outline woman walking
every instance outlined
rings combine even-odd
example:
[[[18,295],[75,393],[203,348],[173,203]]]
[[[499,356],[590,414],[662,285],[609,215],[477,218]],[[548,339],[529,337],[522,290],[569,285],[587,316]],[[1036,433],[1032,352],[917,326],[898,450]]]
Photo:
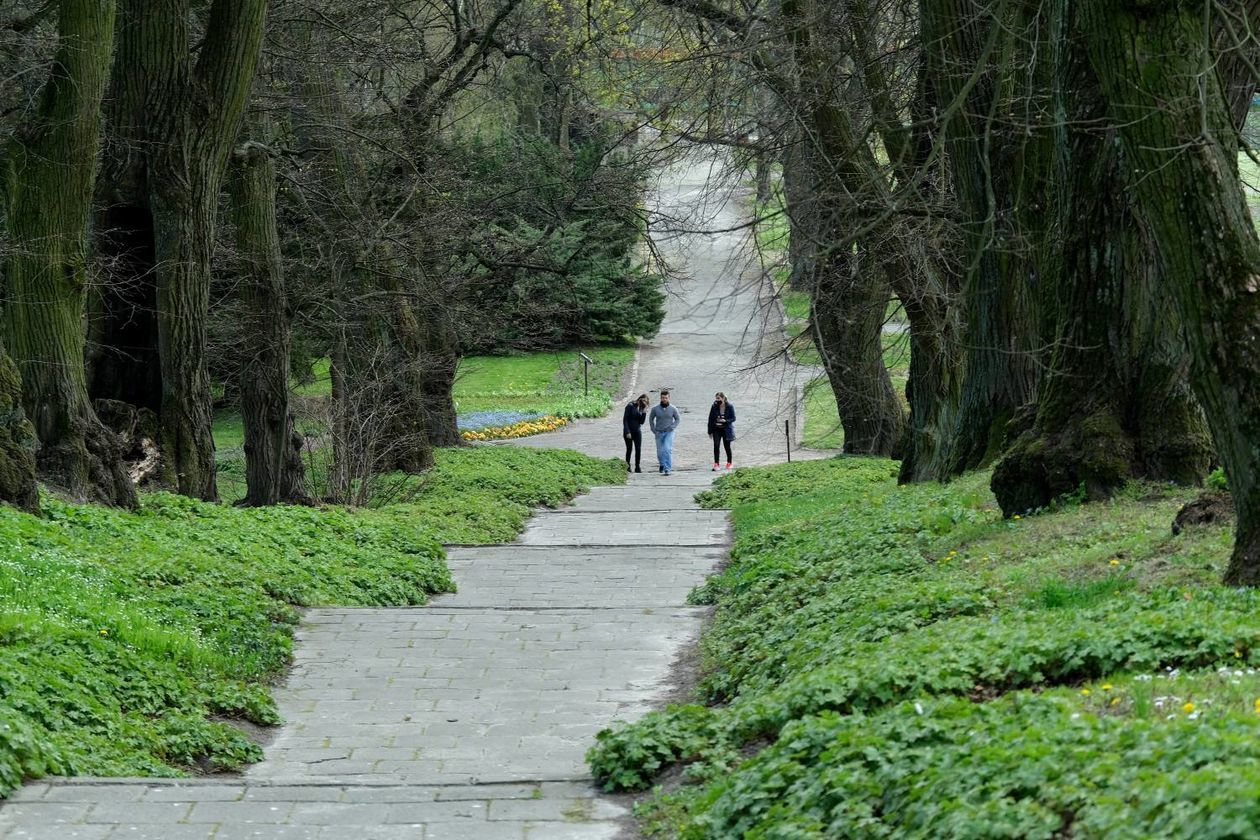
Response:
[[[640,473],[642,439],[641,428],[646,420],[649,401],[647,394],[641,394],[637,399],[626,406],[623,415],[623,434],[626,445],[626,452],[625,456],[628,472],[631,468],[631,456],[632,450],[634,457],[634,472]]]
[[[726,398],[723,392],[718,392],[711,407],[708,420],[708,432],[713,441],[713,471],[719,470],[721,450],[724,445],[726,457],[726,469],[731,469],[733,465],[732,448],[731,444],[735,437],[734,425],[736,418],[734,406]]]

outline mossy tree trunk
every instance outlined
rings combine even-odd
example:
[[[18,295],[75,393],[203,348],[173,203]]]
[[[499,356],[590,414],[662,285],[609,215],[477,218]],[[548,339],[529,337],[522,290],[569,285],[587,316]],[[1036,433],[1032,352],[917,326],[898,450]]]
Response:
[[[811,303],[811,318],[819,351],[836,400],[844,436],[843,450],[847,453],[898,456],[905,429],[905,418],[882,357],[882,334],[885,314],[891,293],[878,267],[868,264],[860,248],[846,252],[834,248],[819,261]]]
[[[939,446],[916,466],[921,478],[945,479],[993,460],[1005,442],[1007,424],[1036,391],[1040,338],[1035,289],[1044,282],[1025,233],[1035,231],[1044,212],[1045,168],[1035,162],[1045,152],[1046,134],[1034,126],[1018,127],[1009,117],[1022,107],[1037,112],[1038,104],[1025,98],[1027,49],[1042,42],[1029,38],[1039,6],[1020,0],[994,4],[983,0],[921,0],[921,25],[927,68],[943,117],[941,129],[949,152],[955,193],[961,216],[974,222],[965,225],[960,298],[964,325],[962,367],[951,403],[941,414],[954,420],[951,428],[943,429]]]
[[[89,398],[85,373],[83,317],[87,290],[86,237],[98,152],[100,109],[109,74],[115,11],[112,0],[62,0],[58,10],[58,49],[33,118],[14,133],[6,151],[4,179],[10,255],[4,270],[7,295],[4,318],[9,347],[21,373],[24,407],[40,442],[37,459],[39,472],[47,481],[75,497],[131,508],[138,504],[136,492],[124,468],[121,441],[97,419]]]
[[[1048,371],[1043,378],[1032,427],[1022,432],[994,470],[991,487],[1007,516],[1044,506],[1057,497],[1083,488],[1088,499],[1105,499],[1132,477],[1194,484],[1205,476],[1212,452],[1205,424],[1188,385],[1189,361],[1172,301],[1157,292],[1159,266],[1140,230],[1129,174],[1135,170],[1108,121],[1107,105],[1078,42],[1084,35],[1061,2],[1056,25],[1046,28],[1047,47],[1041,60],[1060,66],[1040,76],[1054,80],[1056,111],[1068,117],[1055,132],[1056,159],[1047,162],[1055,173],[1057,222],[1048,227],[1043,276],[1057,275],[1042,303],[1047,322],[1057,325]]]
[[[882,358],[882,329],[891,292],[876,260],[861,258],[866,239],[855,245],[853,233],[870,219],[862,204],[876,197],[885,182],[873,164],[868,146],[856,133],[820,33],[828,31],[829,9],[813,0],[784,0],[781,5],[798,80],[805,127],[802,151],[813,188],[810,212],[819,237],[811,302],[811,317],[819,350],[840,411],[845,452],[893,456],[899,451],[906,420]]]
[[[243,503],[254,506],[282,503],[310,504],[301,452],[302,440],[295,430],[289,399],[290,351],[291,337],[276,215],[277,184],[274,160],[267,147],[259,142],[247,142],[236,149],[229,183],[238,247],[246,268],[238,289],[244,310],[240,334],[243,356],[240,374],[241,411],[243,416],[247,493]],[[269,139],[266,124],[259,124],[253,132],[265,143]]]
[[[1233,554],[1225,578],[1230,584],[1260,585],[1260,376],[1260,245],[1238,176],[1236,131],[1225,88],[1215,66],[1201,3],[1177,0],[1156,3],[1109,0],[1079,0],[1082,32],[1091,65],[1098,78],[1127,159],[1141,175],[1133,185],[1138,214],[1160,261],[1160,290],[1176,302],[1190,348],[1193,389],[1204,410],[1218,454],[1227,473],[1238,516]]]
[[[22,403],[22,384],[17,367],[4,349],[0,346],[0,501],[31,512],[39,512],[39,498],[35,472],[35,452],[37,444],[34,430],[27,418]]]
[[[113,80],[113,140],[106,193],[109,215],[134,218],[137,233],[128,239],[152,250],[153,271],[135,276],[114,276],[114,285],[126,289],[153,285],[157,352],[161,375],[160,411],[163,455],[171,466],[178,492],[203,499],[217,499],[210,386],[206,357],[211,258],[219,195],[231,147],[237,136],[260,51],[267,0],[215,0],[209,9],[204,37],[195,51],[189,26],[194,11],[190,0],[121,0]]]

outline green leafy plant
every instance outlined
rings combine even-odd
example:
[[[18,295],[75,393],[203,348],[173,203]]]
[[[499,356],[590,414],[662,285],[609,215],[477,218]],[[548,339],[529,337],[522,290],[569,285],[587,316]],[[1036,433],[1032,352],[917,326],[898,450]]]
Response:
[[[685,838],[1183,836],[1238,836],[1255,811],[1245,780],[1222,783],[1230,800],[1221,805],[1207,782],[1230,772],[1230,745],[1255,736],[1260,720],[1260,631],[1253,622],[1260,595],[1215,584],[1229,550],[1227,530],[1209,527],[1174,538],[1166,523],[1193,492],[1155,485],[1138,486],[1107,503],[1059,505],[1034,518],[1001,519],[984,474],[967,475],[948,485],[896,486],[896,465],[880,460],[842,458],[735,472],[698,497],[704,505],[733,508],[737,538],[729,565],[693,593],[692,601],[718,607],[701,643],[704,671],[697,696],[710,705],[673,706],[601,733],[588,757],[596,778],[609,789],[642,789],[669,782],[637,810],[644,828],[660,836]],[[1238,753],[1241,780],[1258,767],[1250,747]]]

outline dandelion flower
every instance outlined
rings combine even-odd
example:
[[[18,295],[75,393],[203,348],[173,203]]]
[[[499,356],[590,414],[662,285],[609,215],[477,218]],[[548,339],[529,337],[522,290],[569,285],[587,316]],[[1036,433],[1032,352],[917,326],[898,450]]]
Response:
[[[1105,683],[1102,687],[1102,690],[1107,691],[1108,691],[1112,690],[1113,686],[1109,683]]]
[[[1182,706],[1183,712],[1189,713],[1194,712],[1195,708],[1195,704],[1192,702],[1187,702]]]
[[[1081,695],[1085,696],[1089,696],[1091,693],[1090,689],[1086,688],[1080,690]]]
[[[1120,562],[1118,559],[1111,559],[1108,564],[1114,567],[1114,566],[1118,566]]]
[[[1012,516],[1013,521],[1014,520],[1020,520],[1021,516],[1017,514],[1016,514]]]

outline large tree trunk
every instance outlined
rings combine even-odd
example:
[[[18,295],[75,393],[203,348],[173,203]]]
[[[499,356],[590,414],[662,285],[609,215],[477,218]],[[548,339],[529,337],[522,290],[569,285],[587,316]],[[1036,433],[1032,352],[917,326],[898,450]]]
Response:
[[[39,498],[35,475],[35,451],[37,443],[33,428],[27,419],[22,406],[22,386],[18,369],[5,351],[0,346],[0,501],[31,512],[39,512]]]
[[[1138,214],[1161,261],[1161,289],[1177,303],[1191,352],[1193,388],[1206,414],[1218,454],[1225,467],[1238,515],[1234,550],[1225,580],[1231,584],[1260,585],[1260,376],[1260,246],[1239,180],[1234,120],[1222,82],[1214,68],[1201,3],[1179,0],[1157,3],[1079,0],[1082,34],[1128,160],[1140,173],[1133,186]]]
[[[194,51],[189,28],[192,14],[190,0],[122,0],[114,75],[113,144],[107,203],[113,215],[133,219],[137,234],[122,238],[142,251],[153,245],[153,273],[115,278],[125,289],[154,284],[157,351],[161,374],[160,412],[163,455],[171,466],[179,493],[206,499],[217,498],[209,375],[205,356],[211,257],[219,192],[231,146],[237,135],[261,47],[266,0],[216,0],[210,8],[204,40]],[[116,311],[109,299],[103,308],[107,316]],[[135,268],[144,269],[143,259],[134,259]],[[107,335],[114,331],[107,325],[99,333]]]
[[[845,102],[836,86],[835,70],[820,39],[830,30],[827,5],[808,0],[784,0],[780,5],[787,24],[808,127],[802,150],[814,190],[812,213],[821,240],[816,259],[811,315],[819,350],[836,398],[845,435],[844,451],[863,454],[896,455],[904,434],[904,414],[883,361],[882,331],[890,290],[876,261],[856,259],[872,239],[880,249],[888,246],[877,234],[864,238],[855,252],[852,234],[870,220],[871,211],[861,205],[885,194],[888,187],[865,142],[856,131]]]
[[[1108,137],[1103,143],[1075,141],[1069,188],[1073,194],[1064,219],[1065,240],[1057,303],[1052,307],[1060,326],[1047,375],[1043,379],[1033,427],[1022,433],[994,469],[991,487],[1007,516],[1045,506],[1055,498],[1084,488],[1087,499],[1105,499],[1131,478],[1141,477],[1190,484],[1203,480],[1212,453],[1205,425],[1187,385],[1188,361],[1177,328],[1177,315],[1152,286],[1156,270],[1140,237],[1126,188],[1118,176],[1124,167]],[[1082,88],[1072,88],[1074,98],[1088,95]]]
[[[1054,25],[1046,34],[1069,49],[1043,52],[1046,61],[1062,63],[1063,70],[1043,74],[1055,81],[1057,110],[1068,116],[1054,143],[1059,159],[1044,162],[1060,175],[1052,206],[1060,217],[1049,228],[1043,277],[1057,267],[1057,280],[1042,302],[1048,321],[1057,328],[1048,374],[1043,378],[1033,426],[1022,433],[993,471],[992,488],[1006,515],[1041,507],[1057,497],[1083,488],[1090,499],[1107,498],[1130,478],[1148,478],[1190,484],[1203,480],[1212,454],[1205,424],[1188,386],[1189,361],[1171,302],[1154,288],[1159,270],[1135,218],[1128,174],[1134,170],[1108,124],[1106,105],[1085,57],[1073,46],[1078,35],[1067,20],[1067,38],[1057,37],[1062,28]]]
[[[1024,232],[1037,229],[1036,220],[1044,211],[1045,169],[1034,161],[1044,152],[1045,130],[1024,131],[1008,119],[1016,106],[1028,107],[1021,80],[1004,75],[1024,68],[1034,46],[1028,32],[1037,11],[1023,1],[995,5],[982,0],[921,0],[922,37],[927,55],[927,70],[945,118],[941,129],[948,145],[957,198],[963,217],[974,221],[966,226],[961,299],[966,324],[963,367],[955,405],[944,412],[954,418],[953,428],[945,430],[933,460],[918,465],[922,477],[944,479],[992,461],[1005,441],[1007,424],[1036,391],[1039,326],[1034,291],[1043,280]],[[1001,21],[993,16],[998,9],[1008,13]]]
[[[4,314],[10,349],[20,370],[25,409],[40,442],[37,460],[39,471],[48,482],[76,497],[127,507],[138,505],[137,495],[123,467],[120,440],[98,420],[89,399],[85,373],[83,318],[87,287],[86,232],[96,168],[101,103],[107,81],[113,40],[114,10],[112,0],[63,0],[59,7],[59,46],[34,119],[14,133],[8,147],[5,180],[11,255],[6,266],[7,299]]]
[[[247,267],[239,288],[244,310],[240,333],[243,355],[240,373],[240,394],[244,433],[247,493],[243,504],[256,506],[281,503],[308,504],[312,501],[306,488],[305,470],[301,455],[302,439],[296,432],[289,403],[290,330],[276,216],[276,174],[272,156],[264,146],[248,142],[236,151],[229,185],[238,245]]]
[[[449,309],[422,305],[425,313],[430,316],[426,334],[426,346],[423,354],[424,374],[422,389],[425,412],[425,427],[430,445],[438,447],[462,446],[463,441],[458,429],[454,398],[454,386],[460,359],[458,339]]]
[[[883,361],[882,334],[890,291],[877,266],[869,265],[856,254],[836,249],[821,259],[812,298],[811,318],[827,375],[836,399],[844,435],[843,450],[847,453],[898,457],[905,429],[905,416]]]

